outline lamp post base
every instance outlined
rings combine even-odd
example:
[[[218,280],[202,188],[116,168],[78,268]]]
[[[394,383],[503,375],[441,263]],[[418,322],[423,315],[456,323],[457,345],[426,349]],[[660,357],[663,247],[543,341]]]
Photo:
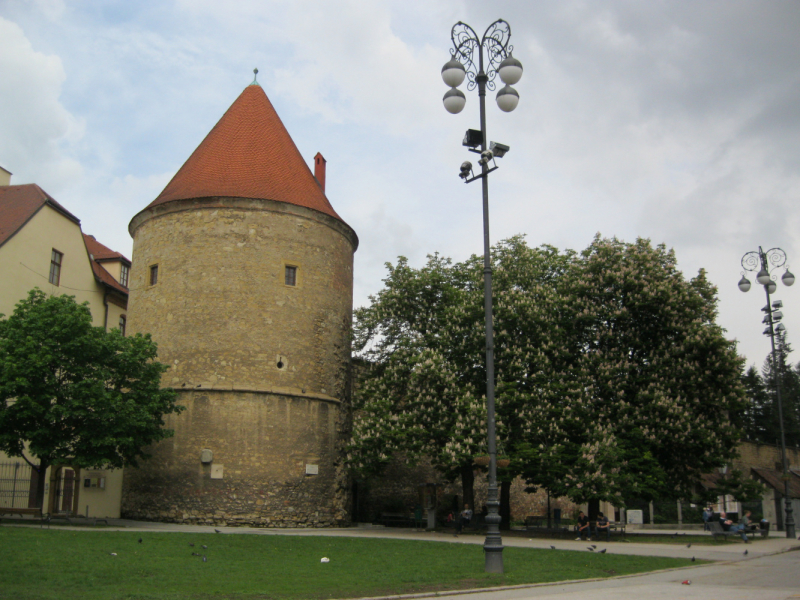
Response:
[[[490,573],[504,573],[502,536],[499,527],[501,520],[499,509],[500,504],[497,498],[497,486],[496,482],[490,482],[487,503],[488,513],[486,517],[486,521],[488,528],[483,548],[485,553],[485,572]]]

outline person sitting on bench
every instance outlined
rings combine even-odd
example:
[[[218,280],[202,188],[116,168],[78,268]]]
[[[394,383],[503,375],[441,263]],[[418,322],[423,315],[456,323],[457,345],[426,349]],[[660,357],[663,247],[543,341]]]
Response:
[[[605,531],[607,541],[610,541],[610,525],[607,517],[601,512],[599,512],[598,517],[595,528],[595,534],[598,539],[601,533]]]
[[[731,520],[727,519],[725,512],[721,512],[720,515],[719,521],[724,531],[728,531],[734,533],[739,533],[745,543],[749,543],[747,537],[744,524],[735,525]]]
[[[577,527],[579,536],[576,540],[577,541],[582,539],[584,532],[587,534],[587,540],[590,541],[591,539],[591,534],[590,523],[588,517],[582,512],[584,511],[580,511],[579,514]]]
[[[740,525],[743,529],[745,531],[755,532],[758,528],[756,524],[752,523],[750,518],[752,515],[751,511],[745,511],[744,515],[740,521]]]

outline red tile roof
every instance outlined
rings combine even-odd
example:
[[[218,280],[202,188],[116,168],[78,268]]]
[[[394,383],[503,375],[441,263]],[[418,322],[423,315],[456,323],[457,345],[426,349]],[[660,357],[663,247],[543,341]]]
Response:
[[[127,296],[129,292],[128,288],[120,284],[100,263],[101,260],[108,260],[113,259],[121,261],[129,266],[131,263],[124,255],[110,249],[99,242],[91,235],[83,234],[84,241],[88,252],[93,260],[90,260],[94,275],[99,282],[120,292]]]
[[[783,495],[785,489],[785,485],[782,479],[783,473],[777,470],[760,468],[751,469],[757,474],[762,481]],[[790,497],[795,498],[800,498],[800,477],[790,469],[789,480],[789,489]]]
[[[161,193],[148,207],[155,206],[175,200],[218,196],[265,199],[279,201],[313,209],[341,220],[332,207],[260,85],[254,84],[246,87]]]
[[[112,250],[96,240],[96,238],[92,235],[84,234],[84,240],[89,253],[93,256],[95,260],[101,261],[112,260],[119,260],[130,265],[131,261],[126,257],[120,253]]]
[[[0,247],[18,231],[46,204],[77,224],[80,224],[80,220],[69,212],[36,184],[23,184],[25,185],[0,186]]]

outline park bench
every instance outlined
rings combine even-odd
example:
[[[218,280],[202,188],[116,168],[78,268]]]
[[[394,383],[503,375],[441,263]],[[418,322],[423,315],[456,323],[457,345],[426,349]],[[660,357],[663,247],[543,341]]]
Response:
[[[0,517],[7,514],[12,516],[17,515],[21,517],[25,515],[30,515],[36,517],[41,517],[41,508],[18,508],[0,507]]]
[[[625,525],[623,522],[619,522],[609,521],[609,536],[616,533],[623,537],[625,536]],[[596,527],[597,521],[590,521],[590,530],[594,536],[599,536],[603,533],[597,533]],[[573,532],[578,536],[578,526],[576,523],[573,527]]]
[[[385,512],[380,514],[376,521],[376,523],[389,527],[415,527],[416,524],[413,516],[409,516],[401,513],[393,513]]]
[[[724,539],[732,535],[738,536],[741,534],[738,532],[725,531],[719,521],[709,521],[710,530],[714,539],[721,535]]]

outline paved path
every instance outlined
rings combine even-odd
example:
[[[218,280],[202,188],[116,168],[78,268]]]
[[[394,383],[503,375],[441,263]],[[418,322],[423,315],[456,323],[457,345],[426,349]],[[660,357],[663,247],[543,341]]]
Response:
[[[545,600],[689,600],[782,600],[800,598],[800,552],[787,552],[780,554],[736,562],[720,563],[713,565],[585,583],[562,584],[464,595],[465,600],[522,600],[526,599]],[[688,579],[691,585],[681,584]]]

